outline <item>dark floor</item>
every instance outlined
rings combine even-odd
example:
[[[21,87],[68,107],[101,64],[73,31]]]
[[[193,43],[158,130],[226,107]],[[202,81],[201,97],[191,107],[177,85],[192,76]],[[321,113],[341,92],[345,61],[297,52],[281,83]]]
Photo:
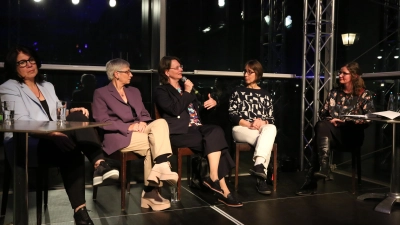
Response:
[[[189,224],[193,225],[214,224],[294,224],[298,225],[307,224],[373,224],[392,225],[399,224],[400,218],[400,204],[396,203],[390,215],[375,212],[374,208],[380,200],[359,201],[355,199],[359,194],[369,192],[385,192],[389,190],[384,182],[373,183],[363,180],[361,190],[355,195],[351,195],[351,177],[335,173],[335,181],[319,182],[318,194],[305,197],[295,195],[294,191],[302,184],[304,177],[304,172],[279,172],[277,191],[270,196],[260,195],[255,188],[255,181],[253,177],[248,176],[246,172],[251,165],[250,156],[243,155],[240,167],[242,176],[239,177],[239,190],[235,193],[244,203],[243,208],[231,208],[219,203],[211,192],[189,188],[186,181],[183,182],[182,200],[178,203],[173,205],[169,210],[157,212],[140,207],[140,195],[142,190],[141,163],[137,163],[131,166],[130,171],[137,171],[130,180],[138,180],[138,184],[131,184],[131,193],[127,195],[127,205],[125,214],[120,211],[120,188],[116,185],[103,186],[99,188],[97,202],[92,200],[91,176],[89,171],[88,173],[86,193],[87,207],[90,211],[89,213],[95,224],[109,225],[128,224]],[[43,215],[43,224],[73,224],[73,213],[56,169],[51,171],[52,188],[49,192],[49,208]],[[29,198],[29,212],[30,224],[36,224],[35,192],[31,190]],[[12,194],[10,192],[6,217],[0,218],[0,225],[12,223]],[[171,197],[168,188],[163,188],[162,195],[166,198]],[[34,180],[35,173],[31,173],[30,179]],[[233,191],[233,183],[229,183],[229,188]],[[0,167],[4,161],[0,159]],[[4,179],[0,178],[1,184]]]

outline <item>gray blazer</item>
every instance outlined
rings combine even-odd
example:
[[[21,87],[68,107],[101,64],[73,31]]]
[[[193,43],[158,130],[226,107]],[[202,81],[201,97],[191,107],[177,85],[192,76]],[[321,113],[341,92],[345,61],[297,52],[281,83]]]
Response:
[[[15,80],[11,79],[0,85],[0,95],[1,101],[15,101],[14,112],[15,112],[14,117],[15,120],[27,120],[46,121],[50,121],[46,113],[39,100],[33,93],[26,84],[22,83],[22,84]],[[43,82],[42,84],[36,84],[45,98],[49,107],[50,116],[54,122],[56,119],[56,102],[59,100],[55,93],[54,87],[51,83],[47,82]],[[12,141],[13,134],[8,132],[4,134],[5,143],[4,141],[6,150],[12,150],[13,145]],[[37,146],[39,139],[31,137],[28,138],[29,151],[36,151]],[[29,159],[29,166],[36,166],[36,160]],[[30,154],[28,155],[30,158],[36,156],[36,154]]]
[[[0,85],[0,93],[1,101],[15,101],[14,116],[14,120],[27,120],[46,121],[50,121],[46,113],[39,100],[33,93],[26,84],[22,83],[22,84],[15,80],[11,79]],[[54,122],[56,120],[56,102],[59,100],[55,93],[54,86],[50,83],[45,81],[41,84],[36,84],[45,98],[49,107],[50,116]],[[8,133],[4,135],[6,140],[12,137],[12,133]]]
[[[111,124],[103,127],[104,132],[103,149],[108,155],[129,145],[131,140],[132,132],[127,130],[132,123],[152,120],[149,113],[144,106],[142,100],[140,91],[136,88],[129,86],[125,87],[125,93],[129,103],[127,105],[120,96],[113,84],[111,82],[106,86],[98,89],[94,92],[92,109],[93,111],[93,118],[99,122],[111,122]],[[133,108],[136,114],[135,118],[131,109]]]

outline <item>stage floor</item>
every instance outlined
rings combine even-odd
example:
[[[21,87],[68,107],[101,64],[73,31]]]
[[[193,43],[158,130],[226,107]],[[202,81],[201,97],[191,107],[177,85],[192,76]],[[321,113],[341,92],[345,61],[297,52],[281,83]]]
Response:
[[[243,208],[231,208],[219,203],[212,192],[188,187],[187,182],[183,180],[182,193],[182,200],[167,210],[158,212],[140,207],[140,197],[143,185],[142,183],[132,184],[130,192],[127,196],[127,203],[126,212],[120,212],[120,190],[117,184],[99,187],[97,201],[92,201],[92,187],[86,188],[86,195],[87,207],[90,211],[89,214],[95,224],[109,225],[140,224],[164,225],[169,224],[188,224],[193,225],[216,224],[280,224],[284,225],[291,224],[299,225],[304,224],[341,224],[370,224],[393,225],[398,224],[400,220],[400,204],[396,203],[390,215],[375,212],[374,207],[380,202],[377,200],[359,201],[355,200],[359,194],[367,192],[385,192],[390,189],[381,185],[363,181],[361,191],[355,195],[351,194],[351,178],[340,174],[335,174],[335,180],[326,182],[319,181],[318,194],[311,196],[295,196],[294,191],[302,184],[304,177],[304,172],[283,173],[282,171],[279,175],[277,191],[268,196],[259,194],[255,188],[255,179],[250,176],[239,176],[239,190],[235,193],[244,203]],[[64,189],[49,190],[49,199],[48,210],[43,213],[43,224],[73,224],[73,213]],[[30,224],[36,224],[35,192],[30,192],[29,203]],[[0,224],[10,224],[12,220],[12,192],[9,196],[7,215],[0,219]],[[170,197],[169,188],[163,188],[162,195],[166,198]],[[229,183],[229,187],[233,191],[233,183]]]

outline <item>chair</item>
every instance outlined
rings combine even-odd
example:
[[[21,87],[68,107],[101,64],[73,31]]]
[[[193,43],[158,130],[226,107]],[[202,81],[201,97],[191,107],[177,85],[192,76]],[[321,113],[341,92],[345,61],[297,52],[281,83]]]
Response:
[[[357,146],[353,148],[347,148],[338,150],[338,151],[343,152],[351,152],[352,156],[352,194],[355,194],[357,190],[357,186],[358,185],[359,187],[361,184],[361,146]],[[336,170],[336,165],[332,164],[333,160],[333,151],[334,153],[333,149],[330,153],[329,160],[330,167],[332,172],[335,168]],[[356,174],[357,173],[357,185],[356,185]],[[332,179],[332,177],[329,178]]]
[[[193,151],[189,148],[185,147],[178,148],[174,147],[172,147],[172,151],[174,155],[177,155],[177,169],[178,173],[177,190],[177,194],[178,202],[181,198],[181,185],[182,171],[182,167],[183,157],[186,156],[187,158],[187,178],[189,185],[190,183],[191,177],[190,173],[191,169],[190,158],[191,155],[194,155]],[[161,118],[160,114],[156,105],[154,104],[155,117],[156,119],[160,119]]]
[[[127,165],[128,161],[137,160],[141,157],[131,151],[123,152],[125,151],[117,151],[107,157],[121,162],[120,178],[121,190],[121,211],[125,211],[126,201],[126,192],[130,193],[130,183],[127,179]],[[93,189],[93,199],[95,202],[97,198],[97,194],[98,186],[94,186]]]
[[[245,151],[254,151],[254,147],[251,145],[247,143],[239,142],[234,142],[235,150],[236,148],[235,155],[235,189],[237,192],[238,188],[238,182],[239,166],[240,152]],[[272,150],[273,156],[273,190],[276,191],[277,181],[277,144],[275,143]]]

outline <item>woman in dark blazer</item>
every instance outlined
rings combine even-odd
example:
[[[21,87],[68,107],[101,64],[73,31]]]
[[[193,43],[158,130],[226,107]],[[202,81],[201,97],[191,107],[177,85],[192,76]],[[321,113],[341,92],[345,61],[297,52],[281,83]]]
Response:
[[[183,68],[178,58],[170,56],[166,56],[161,59],[158,70],[162,85],[156,88],[155,95],[155,100],[161,116],[166,120],[169,126],[171,145],[175,147],[189,147],[191,150],[201,152],[207,157],[210,169],[210,177],[206,177],[203,184],[218,194],[218,200],[228,206],[235,207],[241,207],[243,204],[234,197],[230,192],[227,186],[224,178],[231,170],[235,165],[229,153],[223,130],[219,126],[213,125],[203,125],[200,120],[199,113],[200,104],[193,92],[193,83],[189,80],[185,80],[184,84],[178,82],[182,79],[182,74]],[[209,99],[203,103],[204,108],[208,110],[217,105],[216,101],[209,95]]]

